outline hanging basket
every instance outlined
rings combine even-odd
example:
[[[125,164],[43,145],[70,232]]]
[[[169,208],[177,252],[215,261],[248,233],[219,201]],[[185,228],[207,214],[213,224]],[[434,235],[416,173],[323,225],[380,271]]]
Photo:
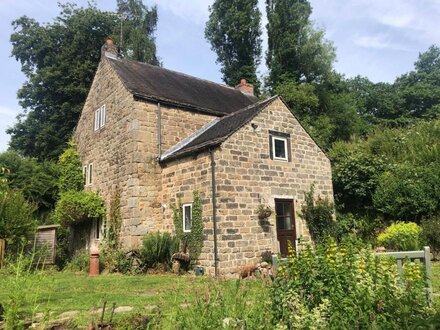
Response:
[[[259,206],[257,209],[258,218],[261,220],[269,218],[272,214],[273,211],[271,207],[262,205],[259,205]]]

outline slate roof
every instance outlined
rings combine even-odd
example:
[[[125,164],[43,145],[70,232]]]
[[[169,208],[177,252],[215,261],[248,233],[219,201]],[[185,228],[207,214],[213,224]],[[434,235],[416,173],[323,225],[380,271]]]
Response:
[[[139,98],[192,110],[211,114],[221,116],[232,113],[257,102],[259,100],[254,96],[245,94],[234,88],[197,78],[181,73],[169,70],[164,68],[130,60],[107,57],[107,58],[127,89],[135,96]]]
[[[245,125],[250,121],[261,111],[279,97],[275,96],[247,107],[229,115],[214,120],[203,127],[161,155],[161,161],[166,161],[184,156],[190,154],[195,153],[207,148],[218,146],[239,129]]]

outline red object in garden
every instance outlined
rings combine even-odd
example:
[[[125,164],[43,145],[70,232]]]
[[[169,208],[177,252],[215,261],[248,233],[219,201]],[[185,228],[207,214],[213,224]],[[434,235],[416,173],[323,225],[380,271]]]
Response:
[[[98,276],[99,274],[99,253],[98,249],[91,249],[90,254],[90,263],[89,276]]]

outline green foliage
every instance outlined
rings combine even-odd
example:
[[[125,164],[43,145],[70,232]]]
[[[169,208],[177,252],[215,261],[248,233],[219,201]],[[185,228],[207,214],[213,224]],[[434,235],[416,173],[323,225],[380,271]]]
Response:
[[[439,209],[440,193],[440,175],[439,177],[437,166],[430,167],[430,166],[419,167],[403,164],[401,164],[382,174],[379,181],[379,185],[373,196],[373,204],[377,210],[390,217],[405,220],[416,220],[425,215],[430,215]]]
[[[90,256],[88,252],[82,252],[77,254],[68,262],[64,268],[65,271],[80,272],[85,272],[85,273],[89,272],[90,266]]]
[[[56,206],[54,216],[58,223],[60,223],[65,226],[73,225],[92,219],[102,219],[105,215],[104,201],[100,196],[93,192],[73,191],[68,191],[61,194]]]
[[[306,222],[312,238],[314,242],[319,242],[333,235],[334,231],[335,223],[333,216],[334,210],[333,206],[327,198],[323,199],[319,197],[315,202],[314,195],[314,185],[312,185],[309,192],[305,192],[305,203],[301,207],[300,217],[302,217]]]
[[[7,244],[14,245],[25,243],[30,235],[35,231],[37,224],[33,217],[33,213],[36,208],[27,202],[23,195],[20,191],[8,189],[2,189],[0,192],[0,238],[5,239]]]
[[[333,146],[330,154],[334,161],[332,169],[335,199],[340,208],[345,211],[363,214],[368,212],[372,207],[372,203],[373,196],[379,184],[380,177],[387,167],[386,162],[379,156],[374,156],[366,152],[360,148],[350,150],[350,145],[340,142]]]
[[[36,213],[41,216],[53,209],[55,204],[56,199],[58,192],[58,178],[59,174],[57,165],[53,162],[46,161],[44,162],[38,162],[32,158],[23,157],[14,151],[0,152],[0,167],[9,169],[2,174],[2,175],[11,189],[20,190],[29,202],[36,206]]]
[[[69,4],[60,4],[60,14],[50,23],[41,24],[34,19],[24,16],[12,22],[14,31],[10,38],[12,45],[12,55],[21,65],[22,71],[28,79],[18,93],[18,98],[25,112],[14,126],[7,131],[11,136],[10,147],[24,155],[38,158],[55,160],[63,151],[75,127],[101,57],[101,47],[106,39],[111,36],[117,43],[120,33],[120,18],[113,13],[99,10],[93,5],[84,8]],[[125,52],[136,59],[155,60],[154,38],[146,33],[153,33],[157,20],[156,10],[147,11],[140,1],[132,0],[127,1],[119,0],[118,5],[119,13],[128,15],[123,24],[126,41]]]
[[[156,48],[154,34],[157,24],[158,19],[157,12],[157,7],[153,6],[151,9],[144,5],[142,0],[117,0],[117,13],[123,17],[123,40],[120,41],[123,55],[134,60],[155,65],[159,65],[159,61],[156,54]]]
[[[315,29],[310,20],[312,9],[308,0],[266,0],[266,9],[268,21],[267,27],[268,39],[268,50],[266,59],[267,65],[270,71],[268,84],[271,88],[275,88],[282,80],[292,80],[297,83],[304,82],[319,82],[325,80],[332,70],[332,64],[335,59],[335,50],[332,44],[328,41],[324,39],[324,31]]]
[[[140,252],[141,259],[144,265],[148,268],[154,268],[160,264],[165,265],[169,268],[171,265],[171,259],[172,255],[178,251],[179,245],[179,240],[172,236],[168,233],[163,233],[158,232],[154,233],[150,233],[145,236],[142,241],[142,246]]]
[[[369,250],[360,250],[350,245],[336,245],[333,241],[326,244],[318,245],[313,249],[309,246],[288,257],[287,263],[282,265],[270,291],[272,307],[272,318],[277,329],[308,329],[312,328],[325,329],[409,329],[417,322],[431,315],[425,293],[425,281],[420,264],[405,263],[402,278],[398,273],[395,261],[391,259],[375,257]]]
[[[215,281],[211,281],[204,292],[196,290],[196,296],[193,300],[189,300],[189,306],[185,305],[185,307],[179,306],[173,314],[170,322],[164,322],[160,325],[165,328],[194,329],[270,329],[271,322],[269,304],[266,293],[266,284],[263,282],[257,284],[258,288],[252,290],[251,283],[237,280],[231,282]]]
[[[175,229],[176,237],[180,242],[181,246],[186,246],[188,250],[192,263],[196,263],[203,247],[203,241],[204,237],[203,230],[203,224],[202,207],[200,195],[198,191],[193,191],[192,217],[192,221],[191,232],[183,232],[183,223],[182,204],[180,199],[177,204],[173,206],[173,218]]]
[[[385,231],[378,236],[378,244],[382,245],[387,249],[398,251],[409,251],[420,250],[422,245],[422,228],[415,223],[411,222],[406,223],[398,222],[391,225],[385,229]]]
[[[216,52],[217,56],[217,62],[221,64],[221,71],[223,75],[223,80],[227,85],[234,86],[238,84],[243,77],[258,90],[259,83],[257,78],[256,71],[259,64],[262,50],[261,43],[261,13],[258,8],[258,0],[216,0],[209,9],[210,13],[209,19],[206,24],[205,37],[211,44],[212,50]]]
[[[68,143],[68,146],[60,156],[58,162],[59,169],[60,173],[59,182],[59,189],[60,193],[71,191],[82,191],[84,186],[84,180],[82,170],[82,166],[76,146],[75,142],[71,139]]]
[[[423,231],[423,237],[427,244],[431,249],[433,253],[438,255],[440,252],[440,216],[437,216],[429,218],[422,220],[421,224]]]
[[[26,321],[34,321],[38,307],[40,312],[47,302],[41,292],[43,288],[42,280],[44,279],[44,273],[38,269],[38,259],[35,258],[35,254],[27,255],[22,250],[13,263],[9,263],[2,271],[0,285],[0,291],[7,293],[2,298],[1,304],[4,309],[4,329],[8,330],[25,329],[25,325]],[[51,287],[47,284],[45,285]]]

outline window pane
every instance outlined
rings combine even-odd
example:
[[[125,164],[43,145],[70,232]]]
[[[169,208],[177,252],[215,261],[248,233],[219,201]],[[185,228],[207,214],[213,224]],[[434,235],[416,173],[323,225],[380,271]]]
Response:
[[[100,110],[96,110],[95,113],[95,120],[94,127],[95,131],[99,129],[100,121]]]
[[[190,231],[191,229],[191,206],[189,205],[184,207],[184,231]]]
[[[100,125],[101,129],[105,124],[106,118],[106,109],[104,104],[101,108],[101,112]]]
[[[286,229],[284,227],[284,218],[281,216],[277,216],[277,228],[278,230],[282,230]]]
[[[275,155],[276,158],[287,158],[286,156],[286,152],[285,141],[283,140],[274,139]]]
[[[91,184],[92,184],[93,174],[93,164],[89,164],[89,178],[88,183]]]

